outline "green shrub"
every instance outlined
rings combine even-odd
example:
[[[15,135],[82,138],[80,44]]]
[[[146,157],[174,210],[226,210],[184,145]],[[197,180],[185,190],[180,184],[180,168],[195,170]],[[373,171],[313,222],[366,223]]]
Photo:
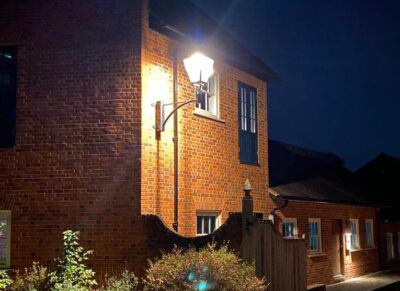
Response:
[[[50,291],[51,289],[49,274],[48,269],[35,262],[34,262],[31,268],[26,268],[22,274],[17,271],[14,282],[9,289],[11,291]]]
[[[266,283],[264,279],[258,279],[255,275],[255,270],[254,266],[243,263],[233,252],[229,251],[227,246],[225,245],[218,249],[215,244],[210,244],[198,251],[192,248],[186,251],[176,248],[171,253],[163,254],[160,260],[154,262],[150,261],[150,265],[147,271],[143,282],[144,286],[144,291],[185,291],[194,290],[203,291],[207,290],[222,291],[260,291],[266,289]]]
[[[50,274],[50,280],[53,285],[52,291],[87,291],[97,284],[94,278],[95,273],[84,264],[92,253],[92,251],[85,251],[79,244],[79,232],[74,232],[70,230],[64,231],[64,253],[63,257],[56,259],[57,265],[56,271]]]
[[[118,277],[113,277],[109,279],[106,280],[105,286],[104,286],[99,290],[102,291],[133,291],[137,290],[138,284],[138,278],[132,273],[126,270],[120,275],[122,276]]]
[[[6,270],[0,270],[0,290],[3,290],[12,283],[12,281],[9,276]]]

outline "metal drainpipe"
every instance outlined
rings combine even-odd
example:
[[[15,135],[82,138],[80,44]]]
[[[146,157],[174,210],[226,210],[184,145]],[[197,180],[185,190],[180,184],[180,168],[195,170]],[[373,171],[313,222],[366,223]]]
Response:
[[[274,194],[273,196],[270,192],[270,197],[273,201],[277,201],[278,199],[282,199],[284,203],[284,204],[273,209],[270,214],[271,214],[273,218],[275,216],[275,212],[278,210],[285,208],[288,204],[288,200],[283,198],[279,196],[277,198]]]
[[[178,112],[174,112],[174,130],[173,134],[174,152],[174,216],[173,229],[178,232],[178,201],[179,195],[178,172],[179,168],[178,161],[179,163],[178,154]],[[178,50],[174,49],[173,54],[173,94],[174,110],[178,106],[177,101],[178,103],[178,71],[177,73],[178,66],[177,51]]]

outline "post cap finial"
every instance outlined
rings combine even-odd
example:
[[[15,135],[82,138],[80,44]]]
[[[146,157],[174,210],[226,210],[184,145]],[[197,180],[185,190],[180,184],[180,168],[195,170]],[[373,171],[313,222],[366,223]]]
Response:
[[[246,191],[252,190],[252,187],[250,183],[249,179],[246,179],[245,184],[244,182],[243,190]]]

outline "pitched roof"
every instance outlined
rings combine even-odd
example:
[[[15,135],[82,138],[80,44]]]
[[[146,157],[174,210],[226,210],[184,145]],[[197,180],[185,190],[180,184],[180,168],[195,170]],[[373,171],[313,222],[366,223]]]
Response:
[[[230,64],[259,78],[266,81],[278,78],[277,74],[266,65],[241,44],[229,35],[225,30],[194,4],[188,0],[149,0],[150,20],[150,27],[173,38],[182,42],[187,42],[196,43],[197,46],[212,56],[219,58]]]
[[[270,190],[271,194],[285,198],[289,200],[296,200],[347,204],[362,205],[371,205],[368,199],[363,198],[365,190],[358,182],[353,173],[344,167],[344,160],[331,153],[323,153],[276,141],[269,139],[269,154]]]
[[[370,199],[376,204],[388,207],[381,212],[382,217],[391,221],[396,221],[400,222],[400,213],[397,208],[400,202],[400,192],[398,184],[400,179],[400,159],[385,153],[382,153],[371,160],[355,172],[358,179],[367,185]]]

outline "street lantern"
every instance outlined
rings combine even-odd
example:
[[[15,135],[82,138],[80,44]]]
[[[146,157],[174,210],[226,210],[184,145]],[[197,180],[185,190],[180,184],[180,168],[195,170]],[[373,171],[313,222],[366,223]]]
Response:
[[[197,95],[200,93],[207,93],[205,89],[209,78],[213,75],[214,71],[213,68],[214,60],[208,57],[201,53],[197,52],[189,57],[184,59],[183,61],[185,69],[189,77],[190,82],[196,87],[196,97],[192,99],[181,101],[174,100],[174,102],[170,103],[163,103],[162,101],[158,101],[155,103],[156,111],[156,124],[155,126],[156,132],[161,132],[165,130],[165,125],[169,118],[180,108],[190,103],[197,102]],[[174,106],[173,110],[166,116],[165,110],[165,106]]]
[[[198,52],[183,60],[185,69],[187,72],[191,83],[199,89],[201,90],[203,86],[207,84],[208,79],[212,76],[214,72],[213,68],[214,60]]]

